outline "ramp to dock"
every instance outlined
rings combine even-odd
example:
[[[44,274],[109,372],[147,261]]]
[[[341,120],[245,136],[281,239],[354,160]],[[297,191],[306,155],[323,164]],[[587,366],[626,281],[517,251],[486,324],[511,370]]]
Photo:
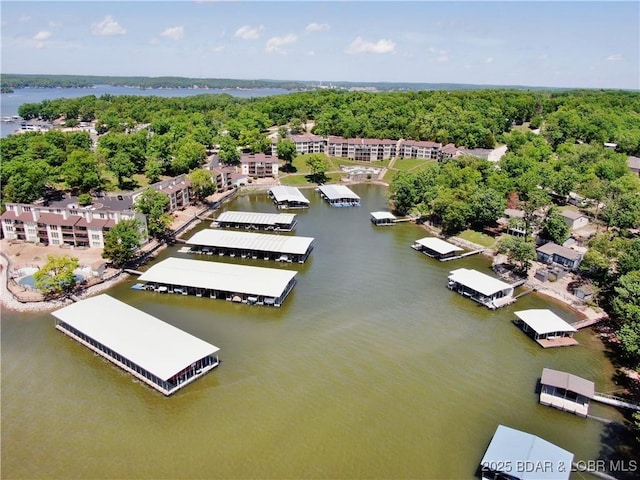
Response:
[[[601,393],[596,392],[593,397],[593,400],[602,403],[617,407],[626,408],[631,409],[636,411],[640,411],[640,405],[630,402],[624,398],[618,397],[612,395]]]

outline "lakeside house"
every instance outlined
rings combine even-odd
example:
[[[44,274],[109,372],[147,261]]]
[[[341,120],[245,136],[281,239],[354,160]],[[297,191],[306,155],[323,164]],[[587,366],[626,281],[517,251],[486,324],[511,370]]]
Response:
[[[371,212],[371,216],[370,219],[373,224],[377,226],[382,226],[395,225],[397,220],[396,216],[389,212],[385,211],[377,211],[375,212]]]
[[[170,257],[152,266],[138,278],[147,284],[138,289],[151,290],[160,293],[170,293],[218,299],[248,304],[267,305],[279,307],[296,284],[296,271],[208,261],[186,259]]]
[[[585,379],[568,373],[547,368],[544,367],[540,381],[540,390],[539,403],[546,406],[549,406],[584,417],[588,415],[590,400],[595,396],[595,387],[594,382]]]
[[[499,424],[480,463],[480,475],[483,480],[568,480],[572,472],[573,454],[537,436]]]
[[[495,309],[509,304],[515,302],[514,293],[514,287],[500,280],[475,270],[461,268],[456,270],[451,271],[448,280],[448,288],[485,306],[491,309]]]
[[[189,253],[237,257],[291,262],[304,263],[312,251],[314,238],[310,237],[291,236],[249,232],[231,230],[205,229],[194,234],[186,243],[191,246]]]
[[[268,195],[273,201],[279,209],[302,209],[309,208],[310,202],[300,191],[297,187],[279,185],[269,188]]]
[[[576,250],[559,245],[553,242],[549,242],[536,249],[537,257],[538,261],[551,265],[558,265],[572,271],[577,270],[583,257],[583,253],[576,251]]]
[[[538,344],[544,348],[569,346],[578,345],[578,342],[573,338],[573,334],[578,331],[550,310],[544,309],[531,309],[527,310],[515,312],[518,319],[513,322],[522,329],[522,331],[535,340]]]
[[[55,318],[55,328],[116,365],[146,384],[166,395],[171,395],[219,365],[218,352],[219,348],[131,306],[105,294],[101,294],[72,304],[51,313]]]
[[[443,260],[454,256],[463,249],[436,237],[425,237],[415,241],[411,246],[414,249],[428,256],[439,260]]]

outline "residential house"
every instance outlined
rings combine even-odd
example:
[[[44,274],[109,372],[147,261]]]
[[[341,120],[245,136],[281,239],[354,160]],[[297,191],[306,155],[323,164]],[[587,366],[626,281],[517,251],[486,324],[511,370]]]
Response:
[[[585,227],[590,222],[587,216],[579,212],[572,210],[564,210],[560,212],[560,213],[569,228],[570,231],[576,230]]]
[[[554,264],[559,265],[569,270],[577,270],[583,257],[583,253],[577,251],[573,249],[558,245],[552,242],[549,242],[536,249],[538,261],[552,265]]]
[[[636,174],[636,175],[640,175],[640,157],[630,156],[629,155],[627,162],[628,166],[632,172]]]

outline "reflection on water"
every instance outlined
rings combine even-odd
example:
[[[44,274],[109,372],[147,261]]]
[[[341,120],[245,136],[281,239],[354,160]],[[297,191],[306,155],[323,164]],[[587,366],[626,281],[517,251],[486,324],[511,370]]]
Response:
[[[576,454],[576,459],[596,459],[602,448],[603,424],[538,405],[534,388],[544,366],[565,371],[594,380],[598,391],[612,390],[612,370],[599,340],[584,330],[575,335],[581,346],[545,351],[512,324],[515,309],[550,308],[569,322],[576,319],[571,311],[534,294],[522,297],[513,305],[493,312],[445,288],[448,271],[462,266],[488,272],[490,260],[477,256],[446,263],[436,262],[410,248],[412,242],[426,235],[421,227],[405,223],[379,229],[369,222],[369,212],[386,209],[385,190],[379,186],[354,186],[364,207],[332,209],[312,189],[304,192],[312,202],[310,210],[299,212],[295,235],[315,237],[315,249],[304,265],[225,257],[207,259],[298,270],[298,282],[281,308],[267,308],[209,299],[132,290],[136,277],[111,288],[109,294],[220,347],[221,367],[167,399],[56,331],[50,314],[2,314],[2,459],[5,478],[471,478],[495,430],[500,423],[540,436]],[[236,198],[227,208],[235,210],[277,212],[262,192]],[[618,420],[614,409],[594,404],[592,414]],[[185,256],[172,247],[158,257]]]

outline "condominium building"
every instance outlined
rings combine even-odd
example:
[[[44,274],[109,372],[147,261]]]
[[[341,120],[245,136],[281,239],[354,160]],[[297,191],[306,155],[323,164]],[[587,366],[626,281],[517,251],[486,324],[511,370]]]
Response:
[[[425,141],[401,140],[398,147],[398,158],[405,158],[428,159],[439,159],[440,153],[442,146],[440,143]]]
[[[241,173],[255,178],[276,177],[278,176],[279,167],[278,162],[278,158],[273,156],[258,153],[256,154],[242,154],[240,162],[241,166]]]
[[[397,157],[397,151],[398,141],[385,139],[345,138],[337,136],[329,136],[327,142],[328,155],[333,157],[346,158],[358,161],[367,161],[365,162],[378,161]]]

